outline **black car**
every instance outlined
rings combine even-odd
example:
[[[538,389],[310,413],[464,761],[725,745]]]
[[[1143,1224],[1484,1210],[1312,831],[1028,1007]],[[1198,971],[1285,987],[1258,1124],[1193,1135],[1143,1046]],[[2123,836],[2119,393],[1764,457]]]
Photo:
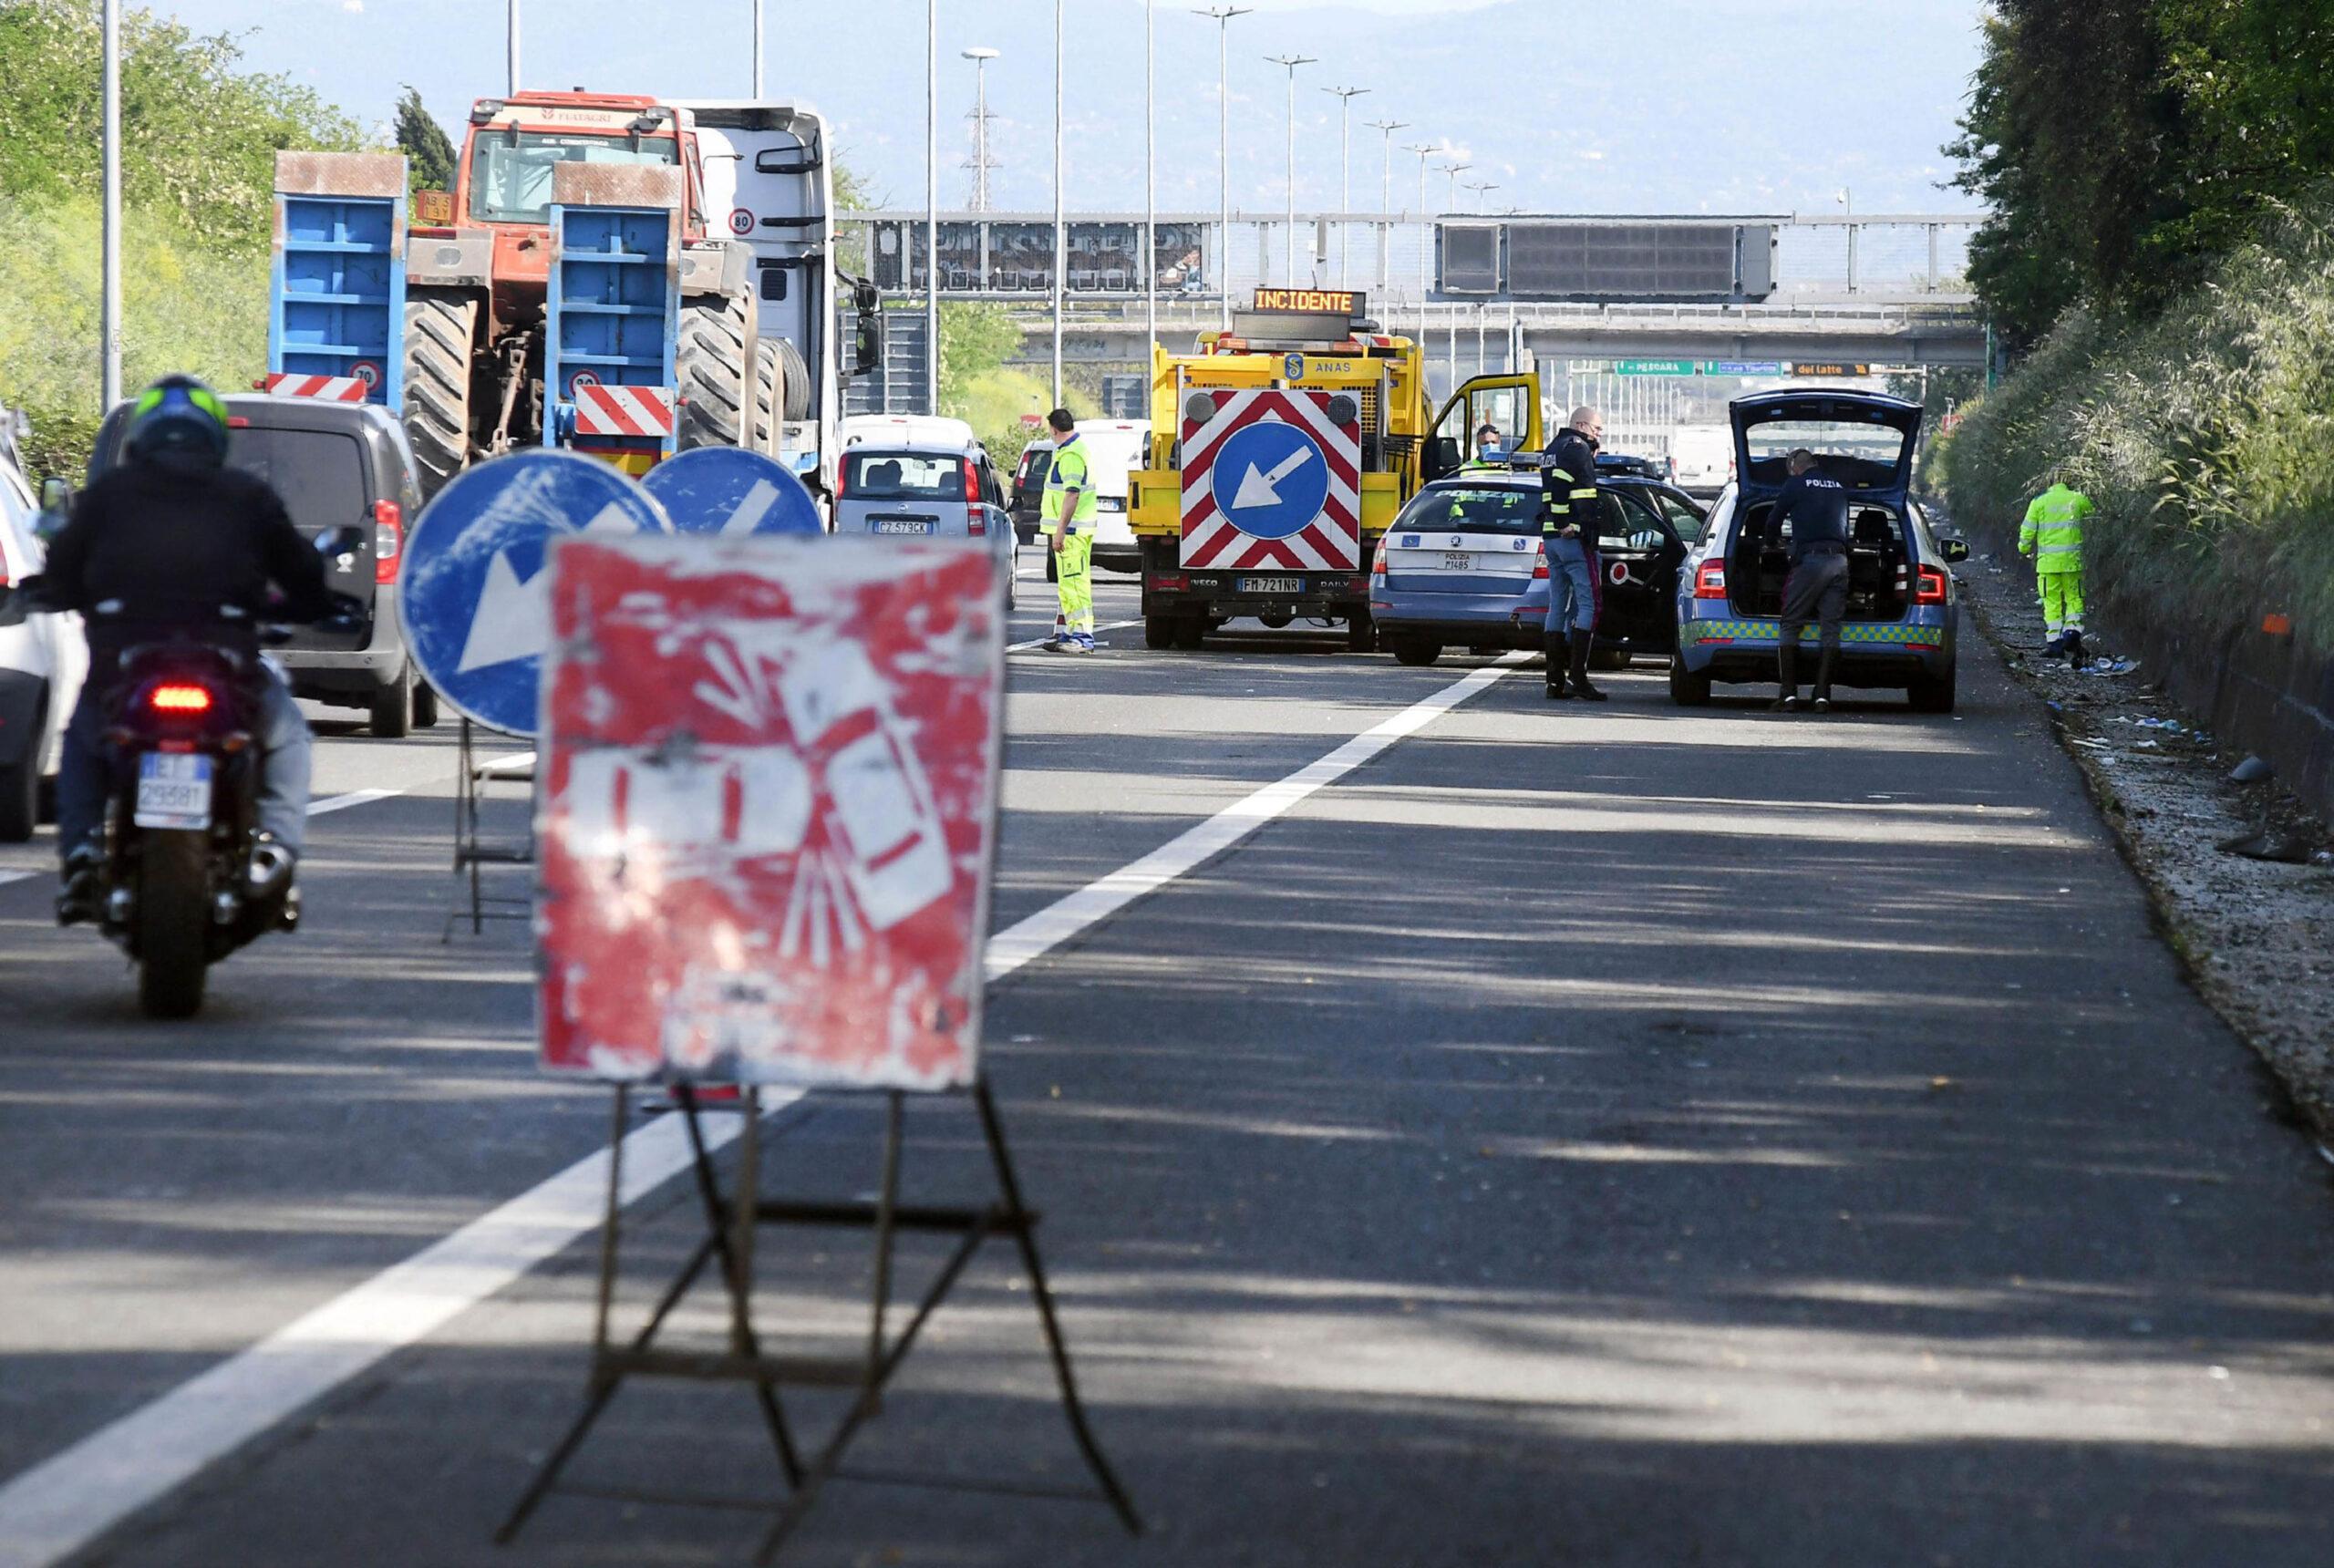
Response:
[[[1054,448],[1051,442],[1035,442],[1025,448],[1015,468],[1008,507],[1018,542],[1025,545],[1034,542],[1039,527],[1044,491],[1049,474]]]
[[[363,531],[367,545],[344,565],[327,562],[328,586],[363,601],[370,611],[360,629],[344,634],[301,626],[273,655],[290,674],[294,695],[334,706],[366,709],[375,735],[394,738],[438,722],[438,698],[408,657],[398,612],[397,580],[405,533],[421,508],[415,462],[399,422],[380,406],[256,395],[226,397],[230,414],[229,465],[255,474],[278,491],[301,534],[312,541],[328,529],[354,524]],[[101,428],[90,463],[90,479],[118,461],[130,409],[127,403],[115,407]]]
[[[1599,452],[1595,459],[1598,479],[1634,478],[1648,480],[1666,484],[1672,481],[1669,465],[1664,460],[1621,453]]]

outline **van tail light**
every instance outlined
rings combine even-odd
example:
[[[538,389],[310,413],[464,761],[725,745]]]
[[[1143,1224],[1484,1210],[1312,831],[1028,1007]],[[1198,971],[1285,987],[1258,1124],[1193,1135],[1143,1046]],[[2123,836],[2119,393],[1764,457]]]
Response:
[[[385,499],[376,500],[373,505],[374,529],[373,543],[377,585],[393,583],[398,578],[402,554],[402,522],[401,509],[398,502]]]
[[[1914,601],[1916,604],[1943,604],[1947,600],[1949,579],[1947,573],[1938,567],[1923,566],[1918,569]]]
[[[166,682],[152,688],[148,697],[148,707],[158,713],[192,715],[209,713],[214,701],[208,688],[199,685]]]
[[[1694,596],[1698,599],[1723,600],[1728,597],[1725,565],[1723,562],[1709,561],[1700,564],[1696,571],[1694,583]]]
[[[1544,581],[1549,579],[1551,575],[1544,540],[1537,547],[1533,574],[1534,581]]]

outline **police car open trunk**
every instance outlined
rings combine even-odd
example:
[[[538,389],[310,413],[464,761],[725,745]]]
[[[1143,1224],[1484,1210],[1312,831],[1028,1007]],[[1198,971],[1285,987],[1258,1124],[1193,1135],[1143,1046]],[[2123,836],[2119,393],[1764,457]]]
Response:
[[[1779,614],[1788,564],[1789,533],[1776,528],[1771,505],[1786,481],[1788,457],[1800,449],[1812,452],[1823,472],[1848,488],[1850,583],[1846,618],[1853,621],[1889,622],[1904,620],[1909,604],[1908,576],[1916,562],[1908,546],[1907,514],[1912,464],[1923,415],[1919,405],[1864,391],[1786,390],[1736,400],[1730,408],[1739,480],[1736,511],[1724,564],[1727,591],[1735,613],[1762,617]]]

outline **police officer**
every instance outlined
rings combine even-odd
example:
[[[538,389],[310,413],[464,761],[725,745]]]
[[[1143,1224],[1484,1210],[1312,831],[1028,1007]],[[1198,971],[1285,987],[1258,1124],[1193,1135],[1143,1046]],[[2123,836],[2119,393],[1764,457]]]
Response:
[[[254,892],[271,891],[289,881],[302,846],[310,779],[310,731],[287,686],[261,663],[254,617],[308,622],[362,611],[354,599],[329,592],[321,559],[298,532],[276,492],[254,476],[223,467],[230,435],[226,406],[191,377],[170,376],[145,390],[133,407],[122,462],[88,485],[49,548],[39,595],[48,604],[84,614],[90,671],[64,738],[57,788],[58,837],[64,882],[57,911],[63,923],[94,918],[109,782],[102,730],[125,649],[181,634],[242,655],[250,673],[261,759],[256,838],[247,872]],[[270,583],[284,594],[281,604],[268,602]]]
[[[2059,480],[2032,501],[2025,516],[2017,544],[2020,554],[2034,560],[2040,597],[2050,638],[2046,652],[2053,655],[2064,653],[2078,669],[2084,662],[2082,646],[2084,603],[2081,573],[2085,521],[2095,510],[2090,498]]]
[[[1056,572],[1059,609],[1053,635],[1040,646],[1049,652],[1090,654],[1095,650],[1090,571],[1091,551],[1099,501],[1090,477],[1088,455],[1069,410],[1058,407],[1048,417],[1056,442],[1041,506],[1041,530],[1048,536]]]
[[[1771,707],[1779,712],[1798,709],[1797,661],[1800,636],[1811,617],[1820,622],[1820,658],[1812,705],[1819,712],[1831,707],[1831,682],[1839,646],[1849,578],[1847,546],[1848,491],[1843,484],[1823,472],[1812,451],[1803,448],[1791,452],[1786,463],[1788,477],[1769,514],[1769,537],[1778,537],[1786,521],[1792,529],[1778,650],[1780,695]]]
[[[1566,426],[1546,448],[1543,476],[1543,542],[1549,570],[1549,603],[1544,628],[1546,696],[1552,700],[1576,696],[1590,701],[1605,701],[1607,696],[1587,681],[1587,665],[1601,595],[1600,527],[1603,499],[1596,488],[1595,458],[1602,435],[1601,413],[1585,405],[1574,410]]]

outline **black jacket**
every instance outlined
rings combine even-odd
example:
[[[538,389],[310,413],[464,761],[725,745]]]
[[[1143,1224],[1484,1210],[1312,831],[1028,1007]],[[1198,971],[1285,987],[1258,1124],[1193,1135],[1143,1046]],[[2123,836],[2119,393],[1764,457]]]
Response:
[[[1849,495],[1845,487],[1816,468],[1788,479],[1771,507],[1768,523],[1768,538],[1780,542],[1781,527],[1788,521],[1792,526],[1788,557],[1794,564],[1806,556],[1813,545],[1846,546]]]
[[[311,622],[336,613],[321,559],[294,526],[280,498],[263,481],[236,469],[183,471],[148,462],[129,461],[100,475],[77,499],[69,520],[48,546],[45,600],[84,614],[94,684],[109,684],[125,647],[183,633],[252,658],[260,648],[253,617]],[[284,594],[284,603],[271,607],[268,592],[271,583]],[[222,614],[227,605],[243,612],[242,619]]]
[[[1545,449],[1546,463],[1542,475],[1544,498],[1543,531],[1552,539],[1568,526],[1576,526],[1583,547],[1593,550],[1599,547],[1603,504],[1596,489],[1596,447],[1582,432],[1568,427],[1557,434]]]

